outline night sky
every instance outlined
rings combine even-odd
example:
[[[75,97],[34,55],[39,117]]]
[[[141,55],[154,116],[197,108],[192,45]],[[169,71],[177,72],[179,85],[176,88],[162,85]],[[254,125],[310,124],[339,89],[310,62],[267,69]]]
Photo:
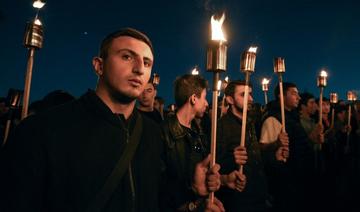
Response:
[[[263,103],[263,97],[260,84],[262,77],[272,78],[270,89],[272,91],[278,78],[273,73],[273,57],[280,56],[285,58],[286,70],[284,81],[296,82],[300,91],[308,91],[318,96],[319,92],[316,86],[316,77],[323,67],[329,72],[328,85],[325,89],[325,97],[331,92],[337,92],[342,99],[346,98],[346,90],[356,90],[360,95],[360,71],[359,67],[360,55],[360,1],[290,0],[273,1],[265,0],[224,0],[140,1],[120,1],[111,0],[95,1],[83,0],[69,1],[49,0],[39,14],[45,30],[44,47],[35,53],[31,93],[31,101],[40,99],[51,91],[58,89],[65,90],[78,97],[89,88],[95,89],[96,78],[90,61],[97,53],[100,42],[105,35],[120,28],[133,27],[146,33],[152,39],[155,50],[155,61],[153,72],[159,73],[161,77],[158,95],[164,97],[167,105],[173,102],[172,84],[176,76],[187,73],[197,64],[201,70],[201,74],[210,80],[212,74],[205,71],[205,59],[210,17],[215,13],[226,12],[226,17],[224,29],[228,40],[228,69],[226,73],[231,79],[243,79],[244,75],[239,71],[240,54],[251,45],[258,45],[258,50],[255,73],[250,76],[254,87],[255,101]],[[1,66],[0,71],[0,96],[6,96],[9,88],[23,89],[27,57],[27,51],[22,45],[25,23],[33,18],[36,12],[30,0],[1,0],[0,15]]]

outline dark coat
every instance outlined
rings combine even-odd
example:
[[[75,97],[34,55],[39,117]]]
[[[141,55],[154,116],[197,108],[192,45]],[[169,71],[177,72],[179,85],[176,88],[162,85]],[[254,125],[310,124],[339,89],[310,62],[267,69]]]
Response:
[[[258,141],[256,136],[254,124],[251,120],[248,120],[246,132],[245,146],[247,150],[248,158],[247,162],[244,166],[244,173],[247,178],[247,182],[245,190],[242,192],[226,188],[222,188],[220,192],[216,195],[223,201],[226,211],[265,211],[266,209],[267,186],[262,157]],[[217,160],[221,167],[220,172],[222,174],[228,174],[235,170],[239,169],[238,165],[235,162],[233,154],[234,148],[240,145],[241,131],[242,121],[229,110],[228,113],[221,118],[218,123],[217,141],[218,147]]]
[[[94,199],[110,174],[125,148],[127,136],[132,133],[135,123],[135,117],[140,114],[135,110],[127,121],[121,119],[110,110],[93,91],[89,91],[79,99],[42,114],[31,116],[21,123],[9,141],[5,151],[5,158],[7,177],[6,183],[8,188],[7,194],[10,205],[9,211],[21,211],[48,212],[79,211],[83,212]],[[158,189],[160,178],[161,151],[160,142],[160,131],[155,123],[143,116],[143,129],[139,144],[131,163],[135,196],[133,200],[131,191],[129,170],[123,177],[118,187],[113,194],[104,211],[132,211],[133,204],[136,211],[158,211]]]
[[[166,168],[165,169],[162,185],[162,192],[161,199],[162,211],[166,211],[172,212],[181,207],[187,204],[191,201],[195,201],[200,198],[193,192],[191,188],[195,166],[195,165],[206,157],[208,153],[206,136],[202,132],[197,126],[195,122],[192,123],[192,128],[190,129],[183,126],[179,123],[176,115],[173,115],[166,118],[162,125],[162,132],[164,143],[164,157],[163,157]]]

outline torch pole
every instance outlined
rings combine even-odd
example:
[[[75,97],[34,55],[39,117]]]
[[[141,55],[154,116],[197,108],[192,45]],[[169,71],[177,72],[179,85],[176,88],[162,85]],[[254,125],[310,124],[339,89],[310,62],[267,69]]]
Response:
[[[280,72],[278,75],[279,82],[280,98],[281,113],[281,117],[282,131],[283,132],[285,133],[286,132],[285,123],[285,109],[284,102],[283,85],[282,75]]]
[[[350,129],[348,128],[346,141],[346,148],[344,148],[348,151],[347,152],[350,150]],[[351,126],[351,115],[352,111],[351,107],[351,103],[349,103],[348,112],[348,117],[347,124],[349,126],[347,127]]]
[[[216,82],[218,82],[219,78],[219,72],[214,72],[213,77],[214,82],[212,98],[212,111],[211,118],[212,116],[211,131],[211,167],[215,165],[216,155],[216,140],[217,122],[217,114],[218,100],[217,102],[218,92]]]
[[[321,86],[320,89],[319,104],[319,125],[323,126],[321,125],[323,125],[322,122],[323,116],[322,109],[323,97],[323,93],[324,87]],[[319,150],[323,149],[322,148],[322,144],[320,142],[319,146]]]
[[[266,106],[268,102],[267,91],[264,91],[264,96],[265,104]]]
[[[23,106],[22,108],[21,119],[27,118],[26,117],[28,113],[29,98],[30,94],[31,81],[32,77],[32,73],[34,57],[35,48],[31,47],[30,47],[28,52],[29,52],[28,56],[27,69],[25,81],[24,91],[23,102]]]
[[[242,115],[242,122],[241,135],[240,146],[243,147],[245,146],[246,131],[247,119],[248,101],[249,91],[249,75],[250,75],[248,71],[246,71],[245,74],[245,84],[244,99]],[[243,174],[243,165],[240,165],[239,170],[240,174]]]
[[[211,118],[212,116],[211,129],[211,151],[210,149],[211,157],[210,168],[211,168],[215,165],[216,161],[216,144],[217,120],[217,111],[218,103],[217,99],[218,95],[217,83],[219,79],[219,72],[213,72],[213,84],[212,103],[212,111]],[[210,195],[210,202],[213,203],[214,201],[214,192],[211,192]]]
[[[285,116],[285,110],[284,101],[283,84],[282,73],[279,72],[278,75],[279,85],[280,97],[280,101],[281,117],[281,123],[282,127],[281,131],[284,133],[286,133]],[[287,160],[288,159],[284,158],[283,162],[286,162]]]

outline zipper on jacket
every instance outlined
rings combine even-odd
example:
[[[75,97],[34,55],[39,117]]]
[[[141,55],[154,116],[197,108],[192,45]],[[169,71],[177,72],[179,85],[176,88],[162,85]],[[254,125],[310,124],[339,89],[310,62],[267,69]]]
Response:
[[[135,196],[136,198],[135,191],[135,186],[133,177],[133,173],[131,163],[131,161],[130,161],[128,169],[129,173],[130,186],[131,190],[132,206],[131,205],[132,210],[131,211],[135,212],[135,199],[136,201]],[[129,139],[130,137],[128,129],[125,129],[126,133],[126,142],[128,146],[129,144]]]

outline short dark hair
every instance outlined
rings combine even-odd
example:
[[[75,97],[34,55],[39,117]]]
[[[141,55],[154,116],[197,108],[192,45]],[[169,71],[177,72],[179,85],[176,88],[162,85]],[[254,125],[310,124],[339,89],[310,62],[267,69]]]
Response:
[[[208,88],[207,87],[207,82],[204,78],[199,75],[196,75],[186,74],[184,75],[179,77],[175,80],[174,85],[174,92],[175,102],[178,108],[182,107],[188,100],[190,96],[191,97],[194,93],[197,97],[200,97],[203,90]]]
[[[145,43],[149,46],[154,56],[154,52],[152,44],[149,38],[143,33],[135,29],[131,28],[124,28],[117,31],[111,33],[104,38],[101,43],[99,53],[99,57],[106,59],[108,55],[108,51],[111,44],[113,40],[119,37],[124,36],[128,36],[144,42]]]
[[[246,82],[243,80],[236,80],[234,81],[230,81],[230,82],[225,89],[224,94],[225,92],[225,96],[229,96],[234,97],[234,93],[235,93],[236,86],[241,86],[239,85],[245,86]],[[249,84],[250,87],[253,87],[251,86],[253,85]]]
[[[314,99],[315,101],[315,99],[314,95],[308,92],[305,92],[300,94],[301,99],[300,100],[299,105],[305,105],[305,107],[310,99]]]
[[[326,97],[323,97],[322,101],[325,102],[330,102],[330,99]],[[318,104],[319,104],[320,99],[318,97],[316,100],[317,105]]]
[[[289,88],[295,88],[297,87],[296,84],[289,82],[283,82],[283,91],[284,95],[285,95]],[[274,93],[276,101],[277,100],[281,99],[279,97],[280,92],[279,83],[275,88]]]

